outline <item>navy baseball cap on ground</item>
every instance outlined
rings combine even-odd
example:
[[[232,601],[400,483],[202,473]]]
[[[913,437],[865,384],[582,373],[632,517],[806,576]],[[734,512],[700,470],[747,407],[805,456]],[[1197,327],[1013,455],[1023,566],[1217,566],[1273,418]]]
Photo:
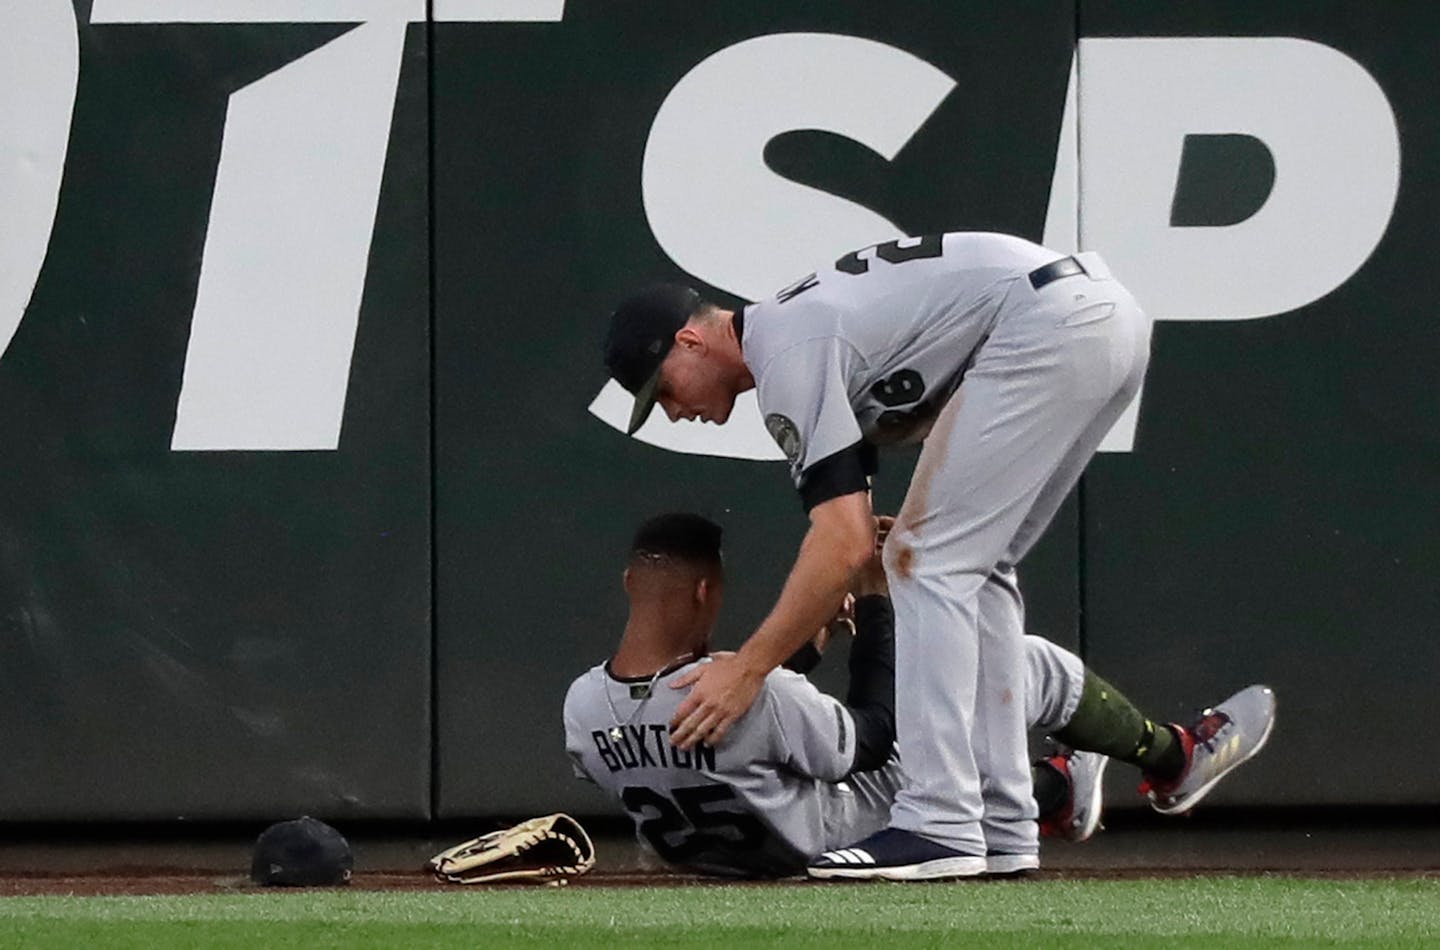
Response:
[[[693,288],[677,284],[658,284],[650,287],[624,300],[613,313],[604,346],[605,363],[613,378],[636,398],[626,433],[631,434],[640,429],[656,403],[660,367],[674,343],[675,334],[704,303]]]
[[[348,883],[353,869],[353,856],[349,843],[337,830],[320,820],[305,816],[299,819],[277,823],[266,829],[258,838],[252,858],[251,878],[256,884],[287,886],[334,886]]]

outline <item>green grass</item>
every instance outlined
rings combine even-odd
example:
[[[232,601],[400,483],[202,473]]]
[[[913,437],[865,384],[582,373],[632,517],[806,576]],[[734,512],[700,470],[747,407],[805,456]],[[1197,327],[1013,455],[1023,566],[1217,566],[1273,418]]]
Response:
[[[1011,882],[962,884],[634,888],[516,888],[503,890],[242,892],[194,896],[122,897],[32,897],[0,899],[0,946],[140,948],[195,947],[344,947],[575,947],[627,945],[673,947],[746,946],[903,948],[908,947],[1195,947],[1440,946],[1440,879],[1356,880],[1221,877],[1165,880]]]

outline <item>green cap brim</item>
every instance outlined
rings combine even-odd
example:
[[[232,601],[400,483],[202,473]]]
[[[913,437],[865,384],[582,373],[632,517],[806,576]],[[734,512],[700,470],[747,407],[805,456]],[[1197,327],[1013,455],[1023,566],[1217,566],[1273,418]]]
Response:
[[[635,394],[634,405],[627,429],[627,435],[632,435],[643,425],[650,414],[657,400],[657,393],[659,382],[660,370],[659,367]]]

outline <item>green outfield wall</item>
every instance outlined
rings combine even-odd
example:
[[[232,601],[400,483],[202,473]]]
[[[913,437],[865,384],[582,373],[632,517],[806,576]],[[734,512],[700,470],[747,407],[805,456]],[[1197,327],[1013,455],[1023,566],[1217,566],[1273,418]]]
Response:
[[[1022,571],[1031,628],[1076,650],[1155,715],[1178,719],[1252,681],[1276,687],[1281,717],[1271,747],[1214,801],[1240,806],[1440,802],[1440,776],[1414,744],[1437,709],[1440,441],[1437,119],[1439,14],[1424,2],[1140,5],[1094,0],[1043,3],[492,0],[35,0],[0,8],[0,601],[0,820],[260,819],[304,812],[340,819],[429,819],[608,807],[568,775],[558,709],[569,680],[605,656],[625,617],[619,575],[633,525],[661,509],[695,509],[725,524],[730,586],[718,640],[733,647],[764,617],[807,522],[751,402],[723,429],[653,421],[632,439],[615,428],[626,405],[598,360],[607,312],[630,288],[657,279],[686,280],[723,304],[757,298],[847,250],[905,235],[960,229],[1014,232],[1063,251],[1098,250],[1158,321],[1146,387]],[[914,456],[883,459],[876,499],[898,507]]]

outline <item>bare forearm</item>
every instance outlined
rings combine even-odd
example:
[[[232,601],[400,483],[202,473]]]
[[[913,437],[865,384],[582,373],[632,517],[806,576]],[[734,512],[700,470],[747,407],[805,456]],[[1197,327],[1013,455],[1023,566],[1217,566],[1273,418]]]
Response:
[[[860,555],[868,553],[870,542],[868,500],[848,501],[851,508],[863,503],[866,508],[863,521],[865,537],[857,544],[855,522],[842,519],[817,519],[807,532],[794,565],[775,606],[767,618],[738,653],[745,666],[763,675],[789,657],[835,615],[848,591]]]
[[[673,689],[690,688],[690,694],[679,704],[671,722],[671,740],[677,747],[688,750],[701,741],[715,745],[722,741],[730,728],[754,703],[766,676],[837,612],[852,573],[872,557],[875,533],[868,492],[855,492],[821,501],[810,509],[811,525],[780,598],[770,616],[738,652],[689,671],[670,684]]]

